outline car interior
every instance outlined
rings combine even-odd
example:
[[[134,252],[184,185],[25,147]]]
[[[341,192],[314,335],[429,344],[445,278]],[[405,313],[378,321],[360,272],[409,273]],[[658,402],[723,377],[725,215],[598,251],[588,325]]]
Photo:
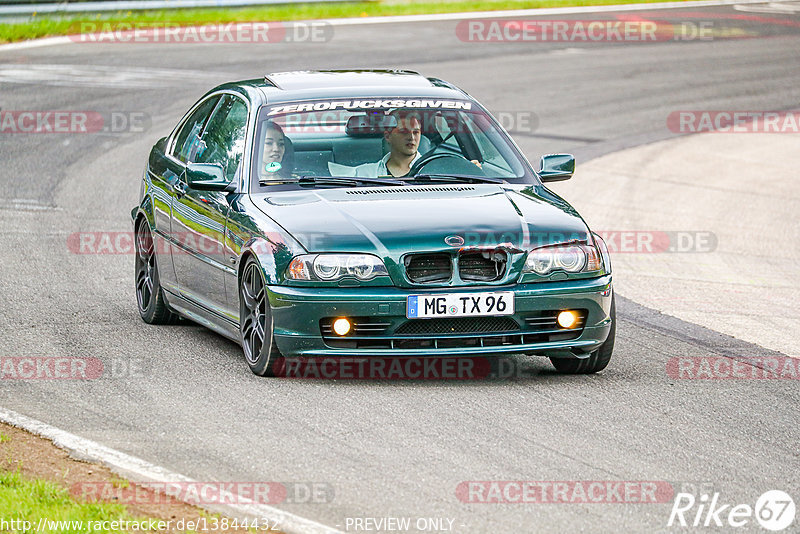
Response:
[[[287,118],[281,125],[285,138],[286,151],[282,164],[280,178],[311,176],[323,177],[338,176],[354,176],[358,166],[379,161],[390,150],[383,133],[396,126],[396,118],[388,114],[371,112],[360,112],[349,116],[346,120],[325,123],[313,122],[302,124]],[[475,133],[459,118],[454,115],[443,115],[439,112],[423,115],[423,129],[418,150],[422,156],[435,148],[436,152],[457,157],[430,168],[439,173],[444,169],[463,173],[507,178],[521,175],[516,169],[512,169],[485,136],[480,141]],[[277,178],[277,174],[268,174],[263,167],[258,150],[260,172],[257,180]],[[263,146],[266,131],[262,126],[257,146]]]

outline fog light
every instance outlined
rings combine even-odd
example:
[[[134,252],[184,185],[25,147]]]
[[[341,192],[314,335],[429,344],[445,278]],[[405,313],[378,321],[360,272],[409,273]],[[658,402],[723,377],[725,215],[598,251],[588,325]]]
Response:
[[[351,328],[351,324],[349,320],[345,318],[339,318],[334,321],[333,325],[333,329],[336,334],[340,336],[343,336],[350,332]]]
[[[558,324],[563,328],[571,328],[576,325],[578,319],[578,315],[573,311],[563,311],[558,314],[557,320]]]

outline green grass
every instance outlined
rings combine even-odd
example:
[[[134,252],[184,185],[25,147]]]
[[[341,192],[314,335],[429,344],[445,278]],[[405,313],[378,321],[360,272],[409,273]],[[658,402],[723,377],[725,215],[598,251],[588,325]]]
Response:
[[[5,443],[11,441],[11,438],[5,434],[1,433],[0,434],[0,443]]]
[[[198,25],[214,23],[300,20],[309,19],[401,15],[555,7],[607,5],[637,3],[656,3],[670,0],[445,0],[440,2],[420,1],[387,1],[327,3],[262,6],[222,9],[215,8],[174,10],[113,12],[94,15],[85,14],[70,17],[58,15],[32,16],[29,21],[6,24],[0,23],[0,43],[52,36],[79,33],[80,23],[105,20],[140,24],[165,22],[182,25]]]
[[[123,505],[103,502],[82,502],[74,500],[66,490],[55,484],[44,480],[29,480],[21,476],[18,472],[0,471],[0,519],[7,521],[16,520],[29,521],[32,525],[29,532],[35,531],[40,518],[55,521],[83,521],[84,529],[68,528],[51,529],[50,532],[77,533],[85,534],[87,521],[110,521],[121,520],[136,521],[146,524],[144,519],[130,516]],[[122,532],[118,530],[110,530],[106,532]]]

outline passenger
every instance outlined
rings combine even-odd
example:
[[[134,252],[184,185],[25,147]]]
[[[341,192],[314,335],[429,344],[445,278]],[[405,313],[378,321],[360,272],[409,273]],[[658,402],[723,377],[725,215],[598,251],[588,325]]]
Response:
[[[282,178],[289,177],[293,169],[291,143],[285,135],[281,126],[270,120],[266,125],[265,135],[263,145],[261,175],[263,179],[267,179],[279,177]]]

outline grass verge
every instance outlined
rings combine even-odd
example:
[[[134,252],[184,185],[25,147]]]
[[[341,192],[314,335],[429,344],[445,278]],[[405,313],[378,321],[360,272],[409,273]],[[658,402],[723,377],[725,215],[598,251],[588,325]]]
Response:
[[[151,23],[167,23],[179,25],[199,25],[217,23],[300,20],[314,19],[403,15],[559,7],[592,6],[643,3],[657,3],[674,0],[446,0],[442,2],[418,1],[398,2],[390,0],[386,1],[292,4],[220,9],[216,8],[172,10],[111,12],[70,16],[57,15],[31,16],[27,22],[0,23],[0,43],[5,43],[50,36],[76,34],[81,22],[112,21],[116,23],[125,22],[140,25]]]
[[[44,519],[46,531],[68,533],[84,533],[91,523],[107,522],[109,528],[103,532],[113,533],[124,532],[121,528],[112,528],[112,521],[120,526],[124,520],[129,530],[149,531],[146,519],[131,516],[123,505],[104,502],[78,502],[70,496],[67,490],[49,481],[38,479],[31,480],[21,475],[19,471],[12,472],[3,470],[0,474],[0,509],[2,513],[1,521],[12,523],[11,531],[30,531],[38,527],[40,519]]]
[[[137,532],[182,533],[189,532],[209,534],[248,534],[256,531],[251,528],[234,527],[231,520],[162,494],[157,494],[140,484],[136,488],[127,480],[121,478],[103,466],[74,459],[49,441],[12,426],[0,422],[0,532],[98,533]],[[99,498],[85,498],[80,489],[87,486],[98,488],[95,493]],[[280,534],[277,530],[261,529],[257,532]],[[129,491],[114,491],[117,487]]]

